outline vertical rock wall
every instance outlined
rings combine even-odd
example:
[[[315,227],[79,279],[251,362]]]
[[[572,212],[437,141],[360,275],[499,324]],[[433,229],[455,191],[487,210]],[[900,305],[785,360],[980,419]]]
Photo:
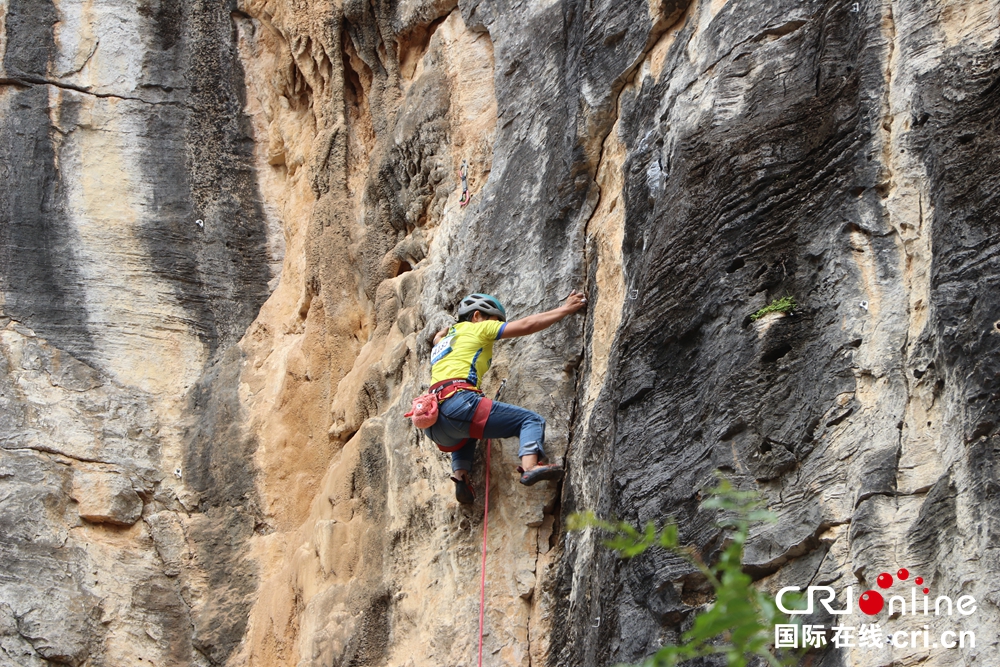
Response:
[[[976,628],[975,649],[847,649],[814,656],[821,664],[870,665],[929,658],[926,664],[975,664],[996,652],[996,614],[990,522],[995,402],[987,379],[996,338],[991,290],[995,217],[988,204],[997,188],[991,167],[997,127],[989,111],[997,103],[997,6],[909,2],[755,3],[693,3],[681,32],[666,35],[665,56],[656,48],[620,102],[619,139],[625,146],[625,302],[607,379],[571,453],[572,475],[565,487],[565,509],[588,508],[640,522],[678,518],[682,536],[709,555],[720,547],[720,536],[696,505],[713,468],[723,469],[764,494],[780,521],[759,531],[747,546],[746,565],[773,592],[786,585],[874,588],[877,574],[906,567],[923,575],[936,595],[974,595],[980,607],[963,625]],[[639,660],[665,640],[676,641],[686,618],[704,602],[704,586],[682,561],[654,552],[627,563],[619,562],[586,536],[569,536],[560,574],[559,664],[600,664]],[[885,632],[931,626],[931,636],[955,626],[955,618],[903,619],[889,620]],[[801,304],[793,316],[772,315],[751,324],[749,314],[785,294]],[[816,614],[805,621],[831,626],[837,618]],[[965,169],[969,159],[985,167],[974,176]]]
[[[813,583],[870,588],[878,572],[906,565],[942,593],[977,597],[976,649],[930,652],[929,664],[983,663],[997,644],[993,546],[996,306],[992,297],[999,16],[997,2],[777,0],[286,2],[7,0],[0,25],[0,216],[0,505],[0,664],[466,665],[475,660],[482,502],[468,510],[454,502],[447,458],[399,416],[428,380],[429,339],[468,291],[498,293],[514,318],[553,307],[574,287],[587,290],[591,308],[537,336],[499,343],[486,391],[508,378],[506,399],[541,412],[547,419],[547,450],[569,466],[565,482],[519,486],[515,440],[496,443],[492,461],[485,664],[601,665],[637,660],[680,633],[705,598],[704,586],[682,562],[659,553],[620,563],[590,533],[565,534],[561,517],[580,508],[640,521],[677,517],[684,537],[711,555],[723,538],[696,505],[716,467],[763,493],[780,521],[753,535],[746,566],[768,589]],[[923,658],[887,650],[822,652],[816,664],[874,665]],[[784,294],[801,304],[795,314],[750,322],[749,314]],[[458,167],[467,161],[472,202],[463,207]]]
[[[281,230],[266,216],[255,176],[254,141],[244,112],[244,75],[236,53],[230,12],[216,3],[15,1],[3,4],[0,134],[4,181],[0,191],[0,278],[3,426],[1,457],[4,525],[0,545],[6,575],[0,581],[0,614],[5,664],[204,664],[224,662],[243,636],[257,569],[245,552],[259,513],[251,459],[256,444],[244,428],[237,388],[240,354],[234,346],[256,315],[281,262]]]

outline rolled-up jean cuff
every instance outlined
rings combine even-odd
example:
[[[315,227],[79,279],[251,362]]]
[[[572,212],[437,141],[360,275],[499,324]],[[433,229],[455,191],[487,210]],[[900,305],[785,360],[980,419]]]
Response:
[[[473,461],[461,459],[453,455],[452,458],[452,471],[463,470],[471,470]]]
[[[536,442],[529,442],[527,443],[521,443],[519,447],[518,458],[523,457],[528,455],[537,454],[539,459],[544,459],[545,455],[544,451],[540,443]]]

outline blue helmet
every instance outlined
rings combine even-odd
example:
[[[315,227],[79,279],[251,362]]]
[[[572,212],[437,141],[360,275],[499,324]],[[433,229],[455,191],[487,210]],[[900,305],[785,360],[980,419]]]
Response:
[[[481,312],[488,316],[498,316],[502,321],[506,321],[506,314],[502,305],[498,299],[488,294],[475,293],[467,296],[461,300],[458,311],[459,317],[472,312],[477,311]]]

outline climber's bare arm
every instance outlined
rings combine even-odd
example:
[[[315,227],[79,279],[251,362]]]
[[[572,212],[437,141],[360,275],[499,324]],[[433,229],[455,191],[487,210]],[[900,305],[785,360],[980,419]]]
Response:
[[[576,312],[585,307],[587,302],[582,292],[573,291],[562,306],[546,312],[536,314],[507,323],[500,338],[504,339],[528,335],[545,329],[571,314]]]
[[[433,339],[433,345],[435,345],[446,335],[449,330],[449,327],[445,327],[436,333]]]

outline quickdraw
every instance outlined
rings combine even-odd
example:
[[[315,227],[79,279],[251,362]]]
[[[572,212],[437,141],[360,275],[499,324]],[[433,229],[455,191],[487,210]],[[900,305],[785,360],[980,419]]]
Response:
[[[463,159],[460,169],[460,175],[462,186],[462,195],[460,202],[461,207],[465,207],[471,200],[471,195],[468,190],[468,182],[467,178],[468,172],[467,160]]]

